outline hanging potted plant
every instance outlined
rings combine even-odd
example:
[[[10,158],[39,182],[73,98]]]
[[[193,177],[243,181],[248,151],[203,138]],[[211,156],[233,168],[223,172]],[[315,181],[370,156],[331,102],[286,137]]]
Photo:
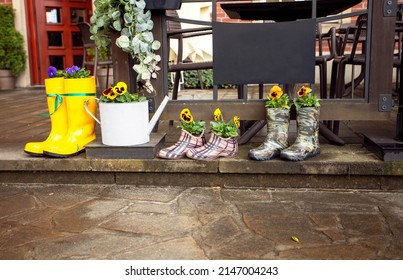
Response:
[[[91,18],[91,26],[90,30],[93,35],[91,37],[100,49],[107,49],[114,43],[125,52],[129,53],[135,62],[133,68],[137,75],[137,80],[141,86],[148,92],[153,93],[154,89],[151,83],[151,79],[156,79],[160,68],[158,64],[162,58],[155,53],[160,47],[160,42],[154,39],[152,31],[154,24],[151,18],[151,11],[146,9],[146,0],[94,0],[95,9],[94,14]],[[119,32],[120,36],[112,43],[111,32]]]
[[[99,103],[100,120],[96,118],[92,111],[88,110],[87,101],[84,106],[90,116],[101,125],[102,144],[112,146],[130,146],[144,144],[150,141],[150,134],[158,119],[167,103],[168,99],[167,95],[149,122],[149,110],[148,101],[145,97],[138,94],[129,92],[126,82],[118,82],[117,84],[104,90],[100,98],[95,98]]]
[[[17,31],[14,26],[14,18],[15,12],[11,7],[4,5],[0,5],[0,90],[9,90],[15,88],[15,78],[26,68],[26,53],[24,49],[24,43],[22,34]]]

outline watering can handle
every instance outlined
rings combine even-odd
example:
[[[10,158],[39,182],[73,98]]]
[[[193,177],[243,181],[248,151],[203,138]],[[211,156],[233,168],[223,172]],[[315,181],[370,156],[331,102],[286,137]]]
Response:
[[[101,125],[101,122],[92,114],[88,108],[88,102],[91,100],[95,100],[93,99],[97,100],[98,103],[99,101],[99,99],[97,98],[89,98],[91,99],[87,99],[84,103],[84,107],[86,111],[97,123]]]

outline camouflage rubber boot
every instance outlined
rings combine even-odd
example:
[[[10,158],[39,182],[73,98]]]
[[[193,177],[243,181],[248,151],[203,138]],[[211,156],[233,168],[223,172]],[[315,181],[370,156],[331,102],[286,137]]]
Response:
[[[297,110],[297,136],[296,140],[294,144],[288,148],[284,150],[280,153],[281,158],[294,161],[298,161],[305,160],[320,154],[319,139],[319,115],[320,111],[319,107],[303,107],[298,109]]]
[[[250,159],[263,161],[264,160],[269,160],[279,156],[282,150],[288,147],[288,134],[290,113],[290,109],[276,108],[266,108],[267,128],[267,135],[264,142],[258,147],[249,151],[248,155]]]

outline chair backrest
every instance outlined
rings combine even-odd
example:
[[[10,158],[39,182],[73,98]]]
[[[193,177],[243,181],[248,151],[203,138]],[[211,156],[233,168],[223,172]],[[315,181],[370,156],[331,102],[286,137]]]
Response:
[[[334,58],[336,53],[336,31],[335,27],[331,27],[325,34],[324,32],[323,34],[321,22],[317,24],[316,34],[318,49],[318,56],[330,60]],[[330,53],[326,54],[324,53],[326,49]]]
[[[181,24],[181,23],[177,21],[173,21],[169,20],[167,22],[167,31],[173,31],[182,29]],[[179,16],[177,11],[175,10],[166,10],[166,16],[173,17],[174,17],[178,18]]]
[[[79,27],[81,34],[84,48],[85,47],[95,47],[95,41],[94,41],[90,39],[91,35],[90,28],[90,24],[85,22],[79,22],[81,23],[77,23],[78,28]]]
[[[167,20],[167,32],[173,32],[182,30],[182,27],[181,22],[177,21]],[[179,18],[178,12],[175,10],[166,10],[166,16],[177,18]],[[170,38],[175,39],[179,39],[180,41],[183,37],[183,35],[179,33],[180,34],[172,34],[171,33]],[[181,41],[180,44],[182,44]]]

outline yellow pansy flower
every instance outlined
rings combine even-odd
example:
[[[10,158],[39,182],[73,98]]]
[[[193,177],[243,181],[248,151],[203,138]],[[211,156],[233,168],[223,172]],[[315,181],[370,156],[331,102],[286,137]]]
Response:
[[[214,117],[215,121],[219,121],[221,119],[222,113],[221,115],[221,110],[218,108],[216,108],[214,112]]]
[[[123,82],[118,82],[114,88],[113,86],[113,90],[117,95],[121,95],[124,94],[127,90],[127,84]]]
[[[298,97],[306,96],[308,94],[312,92],[312,89],[308,87],[302,86],[297,92]]]
[[[281,87],[277,86],[273,86],[270,91],[269,93],[269,97],[270,99],[274,99],[278,100],[283,94],[283,89],[282,91]]]
[[[240,126],[240,118],[238,116],[234,116],[233,120],[235,125],[236,125],[237,128],[241,127]]]
[[[193,121],[193,117],[188,108],[184,108],[181,112],[180,114],[180,118],[183,122],[188,123],[194,122]]]
[[[103,91],[103,96],[108,97],[109,97],[109,94],[113,91],[112,87],[110,87],[104,90]]]

